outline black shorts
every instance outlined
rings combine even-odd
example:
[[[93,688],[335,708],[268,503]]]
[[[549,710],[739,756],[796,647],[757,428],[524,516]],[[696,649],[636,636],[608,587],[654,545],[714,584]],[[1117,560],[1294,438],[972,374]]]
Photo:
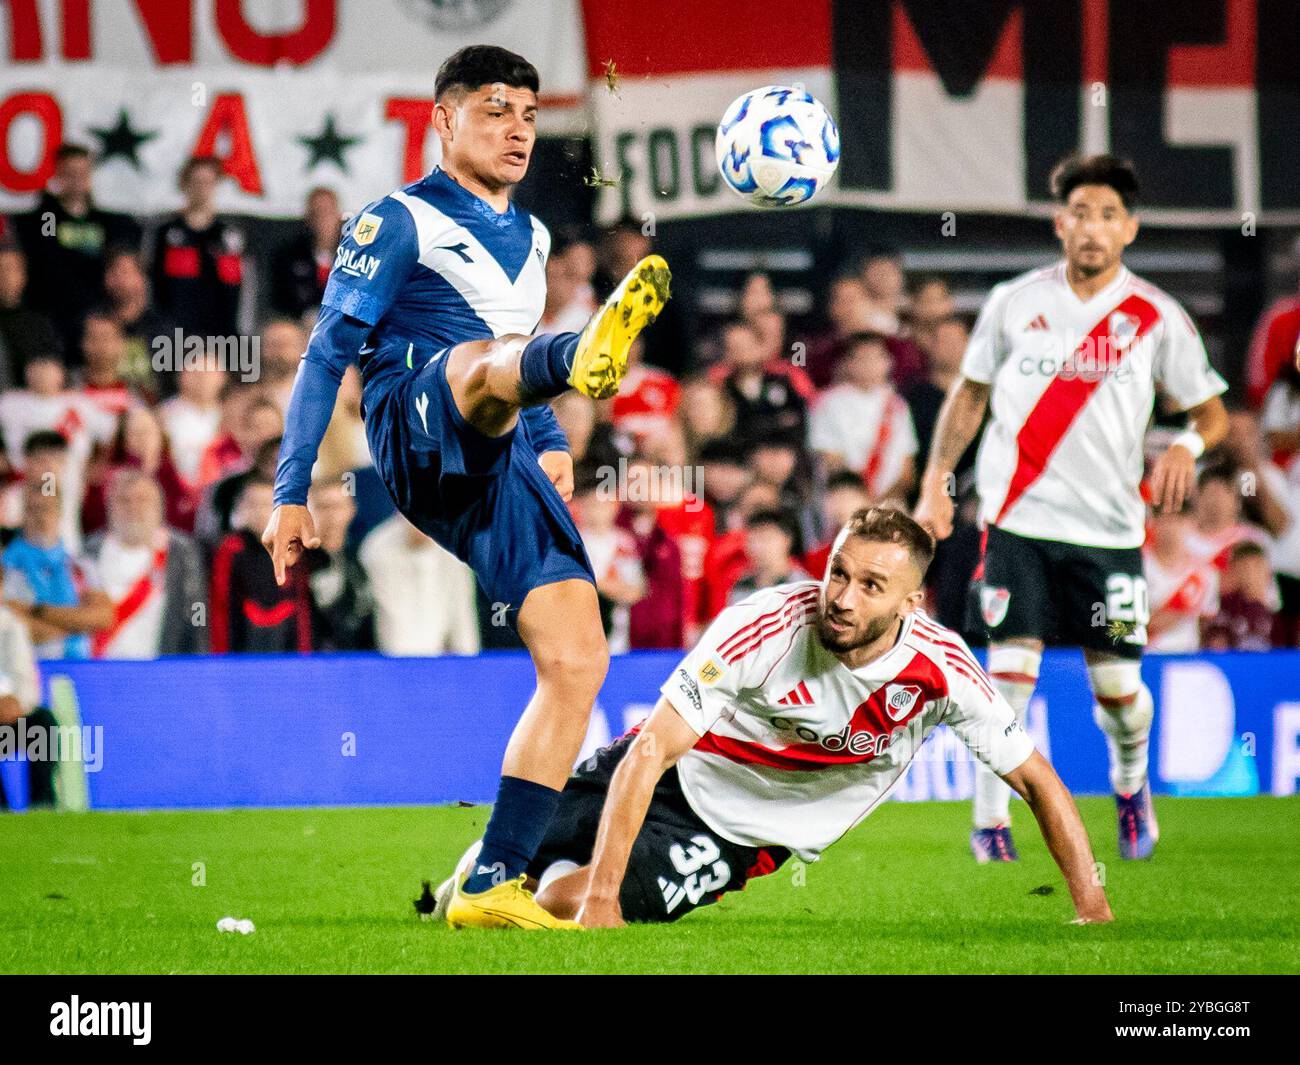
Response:
[[[1150,619],[1148,596],[1140,549],[1101,548],[1023,537],[990,525],[985,546],[983,576],[972,597],[973,624],[982,627],[991,643],[1019,637],[1038,638],[1048,645],[1083,647],[1130,659],[1140,659],[1146,640],[1146,627]]]
[[[624,919],[629,922],[662,923],[674,921],[697,908],[716,902],[724,893],[742,889],[750,877],[775,871],[789,856],[789,850],[777,847],[756,848],[737,844],[719,836],[696,815],[682,793],[675,768],[668,769],[657,784],[642,828],[633,845],[619,898]],[[589,863],[611,777],[635,737],[628,733],[584,762],[567,782],[548,832],[528,869],[528,875],[539,878],[554,861],[567,860],[584,866]]]

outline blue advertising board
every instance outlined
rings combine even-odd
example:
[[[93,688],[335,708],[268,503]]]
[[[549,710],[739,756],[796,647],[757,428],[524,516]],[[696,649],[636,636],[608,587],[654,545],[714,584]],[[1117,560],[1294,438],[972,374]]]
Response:
[[[243,656],[45,663],[44,678],[74,692],[83,728],[82,750],[93,809],[480,802],[492,799],[508,735],[533,690],[532,664],[524,654],[497,651],[470,658],[392,659],[376,655]],[[1142,670],[1157,703],[1151,754],[1153,787],[1165,794],[1292,794],[1300,777],[1300,652],[1147,657]],[[1105,744],[1094,723],[1084,664],[1077,651],[1048,651],[1026,725],[1072,791],[1081,794],[1108,793]],[[678,655],[645,651],[613,659],[583,753],[618,735],[648,711]],[[941,727],[932,736],[894,796],[903,801],[968,798],[973,784],[973,760],[954,735]],[[7,756],[0,766],[12,804],[20,806],[24,766]]]

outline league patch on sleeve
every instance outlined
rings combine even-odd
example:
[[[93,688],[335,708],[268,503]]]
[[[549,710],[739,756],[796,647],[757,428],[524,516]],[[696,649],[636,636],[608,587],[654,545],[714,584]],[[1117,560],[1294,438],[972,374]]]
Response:
[[[382,217],[369,212],[363,212],[359,218],[352,234],[352,238],[357,245],[364,246],[373,242],[376,237],[383,220]]]
[[[723,674],[724,668],[716,659],[711,658],[700,667],[697,674],[700,682],[706,686],[710,686],[717,682]]]

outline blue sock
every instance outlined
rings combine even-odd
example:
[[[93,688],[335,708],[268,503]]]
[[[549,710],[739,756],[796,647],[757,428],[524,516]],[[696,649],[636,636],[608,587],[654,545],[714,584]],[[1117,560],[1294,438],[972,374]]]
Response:
[[[482,848],[474,870],[466,880],[463,890],[470,893],[478,893],[520,875],[534,856],[553,817],[560,795],[559,791],[534,782],[504,775],[500,782],[496,803],[485,831]]]
[[[558,396],[569,389],[568,379],[579,337],[577,333],[542,334],[529,341],[522,354],[520,362],[521,383],[524,394],[530,398],[546,399]]]

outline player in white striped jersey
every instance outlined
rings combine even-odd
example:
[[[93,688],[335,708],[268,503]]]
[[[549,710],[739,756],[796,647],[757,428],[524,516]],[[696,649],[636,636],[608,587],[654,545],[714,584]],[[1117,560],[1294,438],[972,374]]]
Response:
[[[1165,510],[1178,510],[1192,487],[1196,458],[1223,439],[1228,421],[1220,396],[1227,386],[1210,365],[1196,328],[1176,300],[1126,270],[1121,255],[1137,234],[1136,179],[1130,165],[1109,155],[1067,159],[1054,171],[1055,229],[1064,251],[1063,261],[994,287],[970,339],[961,372],[940,413],[915,517],[941,540],[952,532],[954,468],[991,408],[991,419],[980,447],[976,476],[986,534],[979,611],[990,638],[989,672],[1002,694],[1022,718],[1036,683],[1045,641],[1084,647],[1095,704],[1094,718],[1106,736],[1118,813],[1120,854],[1126,858],[1148,858],[1159,835],[1148,781],[1148,741],[1154,705],[1139,672],[1150,609],[1139,549],[1144,539],[1143,443],[1157,391],[1189,416],[1189,426],[1155,462],[1150,483],[1154,503]],[[1008,789],[990,773],[978,770],[972,848],[978,860],[1014,860]]]
[[[662,686],[662,696],[644,725],[583,763],[565,787],[559,810],[528,874],[538,880],[537,900],[556,917],[578,917],[586,927],[670,921],[777,867],[792,854],[811,862],[885,800],[932,729],[946,723],[989,766],[1027,799],[1069,887],[1079,922],[1109,921],[1112,913],[1097,878],[1088,837],[1068,792],[958,636],[920,612],[923,575],[934,552],[931,537],[901,510],[877,507],[857,512],[837,537],[823,582],[802,581],[766,589],[725,610]]]

